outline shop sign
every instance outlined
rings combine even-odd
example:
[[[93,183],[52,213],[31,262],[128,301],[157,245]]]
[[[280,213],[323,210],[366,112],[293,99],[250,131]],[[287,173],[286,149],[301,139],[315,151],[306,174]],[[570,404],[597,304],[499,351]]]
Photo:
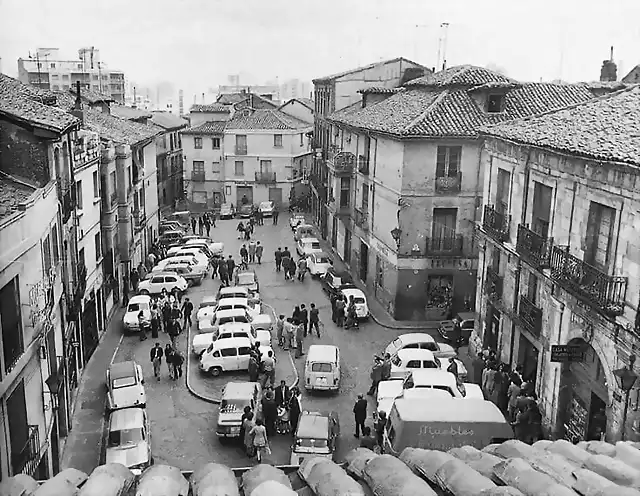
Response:
[[[551,362],[559,363],[582,362],[584,359],[584,346],[579,344],[577,345],[551,345]]]
[[[31,309],[30,317],[31,323],[34,328],[46,321],[50,321],[50,315],[54,306],[54,286],[57,275],[57,266],[53,265],[49,270],[42,280],[33,285],[29,291],[29,305]]]

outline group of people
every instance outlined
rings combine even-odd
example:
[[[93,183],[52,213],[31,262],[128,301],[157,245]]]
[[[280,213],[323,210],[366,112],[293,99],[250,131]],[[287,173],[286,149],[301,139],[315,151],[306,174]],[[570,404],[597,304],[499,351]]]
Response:
[[[210,213],[206,212],[196,219],[196,216],[192,216],[190,222],[192,231],[195,236],[196,232],[196,225],[198,228],[198,234],[202,237],[206,231],[206,237],[210,237],[210,233],[211,227],[216,227],[216,213]]]
[[[156,342],[150,351],[150,359],[153,365],[154,375],[159,382],[160,380],[162,359],[165,359],[169,373],[169,377],[174,380],[182,377],[184,358],[177,348],[170,344],[166,344],[164,350],[159,342]]]
[[[359,394],[353,408],[355,424],[355,430],[354,437],[360,439],[360,433],[362,433],[362,438],[360,441],[360,446],[369,449],[373,451],[382,452],[383,446],[383,435],[386,422],[386,413],[382,411],[378,413],[378,415],[372,429],[371,427],[366,425],[368,403],[363,394]],[[371,435],[375,433],[375,437]]]
[[[285,280],[295,280],[297,272],[297,280],[303,283],[308,268],[308,264],[305,257],[299,257],[298,261],[296,262],[287,246],[282,251],[282,247],[278,247],[274,254],[275,262],[275,272],[284,272],[284,276]]]
[[[298,358],[304,354],[303,347],[303,340],[315,331],[318,338],[321,338],[320,329],[322,326],[320,319],[319,310],[314,303],[311,303],[309,309],[303,304],[296,306],[293,311],[291,317],[287,317],[283,314],[280,314],[276,322],[276,334],[279,346],[285,350],[295,350],[295,357]]]
[[[241,266],[244,268],[248,268],[248,264],[253,263],[261,264],[261,262],[264,252],[264,246],[259,243],[261,242],[252,240],[247,244],[243,244],[239,252],[241,260]]]
[[[250,458],[255,456],[260,464],[264,455],[270,454],[269,437],[278,434],[286,434],[295,433],[301,412],[300,390],[296,387],[291,388],[286,385],[286,381],[281,380],[279,386],[274,389],[272,384],[267,385],[264,390],[262,399],[260,403],[260,411],[255,411],[250,406],[246,406],[243,413],[240,436],[246,453]]]
[[[357,328],[359,327],[354,297],[351,295],[348,300],[343,294],[332,293],[330,296],[332,311],[332,321],[339,327],[343,327],[347,329],[354,327]]]

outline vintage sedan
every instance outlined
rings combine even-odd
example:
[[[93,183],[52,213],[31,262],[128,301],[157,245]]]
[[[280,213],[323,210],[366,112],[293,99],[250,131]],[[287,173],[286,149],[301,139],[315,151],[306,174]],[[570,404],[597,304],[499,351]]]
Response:
[[[330,267],[327,271],[324,276],[321,277],[321,282],[322,288],[330,297],[333,295],[338,295],[344,289],[357,288],[353,282],[352,277],[346,272],[341,272],[332,267]]]
[[[366,296],[363,291],[358,288],[346,288],[341,290],[341,293],[346,300],[348,304],[353,296],[353,299],[356,311],[356,315],[358,319],[368,319],[370,315],[367,301]]]
[[[433,352],[425,349],[404,348],[398,351],[391,359],[392,366],[391,371],[391,379],[403,379],[414,370],[419,369],[437,369],[446,371],[449,366],[449,360],[445,359],[441,360],[434,356]],[[467,370],[463,363],[459,360],[455,360],[458,370],[458,379],[463,382],[466,381],[468,375]]]
[[[255,209],[254,205],[250,204],[245,204],[240,206],[237,210],[237,216],[240,218],[249,218],[253,216],[255,211]]]
[[[317,238],[307,237],[309,238],[302,238],[297,242],[296,247],[297,252],[299,256],[307,256],[314,252],[321,252],[322,250],[320,242]]]
[[[262,215],[264,217],[272,217],[274,212],[275,206],[273,201],[263,201],[265,202],[261,202],[258,206],[258,210]]]
[[[143,312],[144,320],[146,323],[150,323],[151,319],[151,298],[147,295],[136,295],[129,300],[126,311],[123,317],[123,328],[125,332],[139,332],[139,320],[138,316],[141,311]]]
[[[196,267],[186,262],[176,262],[178,261],[166,263],[161,269],[151,271],[151,274],[163,273],[174,273],[182,277],[191,285],[201,285],[206,273],[204,270],[196,268]]]
[[[414,348],[425,349],[433,352],[436,357],[441,358],[448,358],[457,356],[457,355],[453,347],[447,344],[441,343],[437,343],[431,335],[424,333],[407,333],[399,336],[388,345],[385,352],[392,356],[397,353],[400,349],[409,348]]]
[[[115,410],[132,407],[146,407],[146,394],[144,386],[144,379],[142,367],[134,361],[126,361],[111,364],[107,370],[106,376],[107,396],[107,406],[108,410]]]
[[[119,463],[130,469],[135,475],[139,475],[148,467],[153,464],[150,442],[150,426],[145,408],[127,408],[112,412],[108,421],[108,427],[106,457],[106,464]]]
[[[189,285],[185,279],[179,275],[174,273],[161,273],[157,274],[152,274],[151,277],[140,282],[138,288],[139,293],[143,295],[156,294],[161,294],[163,289],[170,293],[176,290],[183,292],[186,291]]]
[[[234,217],[236,213],[234,205],[230,203],[225,203],[221,205],[219,215],[220,219],[230,219]]]
[[[219,409],[216,430],[216,434],[220,439],[237,437],[240,435],[242,420],[242,416],[244,412],[244,408],[248,406],[259,415],[261,407],[261,389],[260,384],[252,382],[228,382],[223,389]]]
[[[304,215],[300,214],[295,214],[290,217],[289,222],[290,226],[293,232],[300,225],[305,224],[306,220]]]
[[[476,314],[472,312],[460,312],[451,320],[441,321],[438,330],[439,334],[446,342],[452,342],[457,339],[459,345],[463,346],[468,344],[475,325]],[[455,326],[456,322],[460,327],[460,331],[458,336],[455,336]]]
[[[324,252],[313,252],[307,256],[307,263],[310,274],[314,277],[320,277],[326,274],[329,269],[332,265],[332,262],[328,255]]]
[[[198,322],[198,331],[201,333],[218,333],[221,326],[230,322],[240,322],[249,323],[256,330],[270,330],[273,324],[271,316],[266,314],[261,314],[254,317],[247,309],[230,309],[217,311],[210,320],[204,319]]]
[[[253,295],[259,294],[259,282],[258,277],[255,271],[251,269],[245,270],[237,270],[234,277],[234,285],[237,287],[244,287],[248,289]]]
[[[301,465],[305,459],[312,457],[322,457],[333,460],[335,455],[340,434],[340,424],[337,412],[319,412],[303,411],[300,416],[297,428],[294,437],[290,461],[291,465]]]
[[[239,309],[245,309],[254,317],[261,314],[261,304],[256,300],[243,297],[231,298],[223,298],[216,302],[211,306],[199,309],[196,320],[199,322],[203,320],[210,319],[216,311]]]
[[[254,330],[249,323],[237,322],[230,322],[221,326],[218,333],[208,333],[198,334],[193,337],[192,344],[192,350],[195,355],[200,356],[209,346],[212,342],[224,339],[237,338],[247,338],[251,340],[252,344],[259,342],[261,346],[271,346],[272,342],[271,332],[267,330]]]

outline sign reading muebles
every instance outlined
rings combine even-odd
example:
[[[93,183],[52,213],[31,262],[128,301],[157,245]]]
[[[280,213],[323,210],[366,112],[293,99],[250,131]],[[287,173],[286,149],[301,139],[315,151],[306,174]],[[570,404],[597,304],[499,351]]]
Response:
[[[579,344],[571,345],[551,345],[551,357],[550,361],[556,363],[579,362],[584,361],[585,348],[584,345]]]

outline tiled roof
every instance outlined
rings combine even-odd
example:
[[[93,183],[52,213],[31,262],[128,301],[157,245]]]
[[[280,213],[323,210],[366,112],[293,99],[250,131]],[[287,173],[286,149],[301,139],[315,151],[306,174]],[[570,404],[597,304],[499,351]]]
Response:
[[[542,115],[520,119],[483,129],[487,134],[523,143],[602,160],[607,160],[640,165],[640,87],[635,87],[630,89],[611,94],[560,110],[549,112]]]
[[[625,83],[635,84],[640,83],[640,65],[636,65],[626,76],[622,78],[622,82]]]
[[[167,130],[179,129],[188,126],[188,121],[169,112],[153,111],[150,121],[154,124],[163,128]]]
[[[222,94],[218,96],[216,102],[225,105],[231,105],[246,100],[249,96],[245,93],[234,93],[232,94]]]
[[[406,83],[406,87],[419,86],[442,87],[461,86],[477,86],[489,83],[517,83],[517,81],[485,68],[471,65],[461,65],[448,68],[444,70],[423,77],[417,78]]]
[[[230,108],[220,103],[215,103],[213,104],[194,104],[190,109],[190,113],[203,113],[224,112],[230,112]]]
[[[359,90],[358,89],[358,93],[365,94],[391,94],[396,93],[403,90],[403,88],[395,88],[375,87],[371,87]]]
[[[309,109],[314,110],[315,108],[315,104],[313,100],[309,98],[307,98],[299,97],[294,99],[298,101],[309,108]]]
[[[208,121],[210,122],[205,122],[196,126],[189,127],[181,131],[183,135],[184,134],[223,134],[225,129],[226,123],[225,121]]]
[[[448,89],[429,87],[412,87],[391,96],[385,100],[357,111],[350,112],[346,115],[336,112],[329,118],[337,122],[356,127],[400,136],[429,137],[466,137],[475,138],[481,126],[528,116],[586,101],[593,98],[593,94],[583,85],[557,85],[549,83],[526,83],[506,93],[503,112],[497,113],[486,113],[465,89]]]
[[[423,67],[423,66],[403,57],[398,57],[396,58],[372,63],[365,66],[360,67],[352,69],[335,74],[323,77],[317,78],[312,81],[315,85],[316,82],[329,81],[340,78],[347,75],[374,68],[374,67],[387,64],[401,61],[416,65],[417,66]],[[432,72],[425,67],[424,68]]]
[[[142,119],[151,118],[152,114],[148,111],[121,105],[111,105],[111,114],[120,118],[130,120],[135,120]]]
[[[246,98],[242,101],[238,102],[233,105],[236,110],[249,107],[255,109],[277,109],[279,106],[279,104],[274,102],[273,101],[255,94],[248,94]]]
[[[55,106],[55,94],[23,83],[15,79],[0,73],[0,114],[24,122],[46,129],[62,133],[70,127],[79,123],[75,117]]]
[[[589,89],[594,90],[598,90],[602,89],[612,91],[618,91],[626,88],[630,86],[630,85],[623,82],[613,81],[593,81],[589,82],[585,82],[581,83]]]
[[[227,123],[226,129],[232,129],[236,130],[240,129],[253,130],[302,130],[311,127],[311,125],[278,110],[257,109],[259,110],[243,110],[237,111],[231,119]]]
[[[103,102],[107,103],[114,102],[116,101],[109,95],[93,90],[81,89],[81,98],[91,104],[99,103]],[[75,88],[71,88],[68,90],[75,98],[76,94]]]
[[[20,204],[28,199],[32,194],[37,189],[24,183],[18,182],[2,174],[0,177],[0,219],[1,219],[10,215],[17,211]]]

